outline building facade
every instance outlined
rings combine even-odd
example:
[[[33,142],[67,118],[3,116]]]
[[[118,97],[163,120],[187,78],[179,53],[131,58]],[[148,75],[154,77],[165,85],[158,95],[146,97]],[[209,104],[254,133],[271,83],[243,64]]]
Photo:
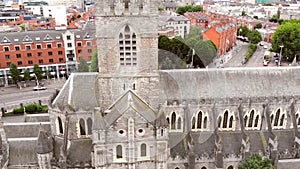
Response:
[[[76,67],[80,57],[84,58],[86,61],[90,61],[96,48],[95,30],[63,30],[59,31],[55,30],[45,30],[43,31],[36,31],[14,32],[7,33],[0,36],[1,41],[0,48],[0,84],[4,85],[8,85],[10,80],[10,74],[9,70],[11,62],[12,63],[16,64],[22,75],[27,68],[32,73],[34,64],[38,64],[42,69],[44,73],[50,72],[52,78],[58,78],[68,75],[72,72],[76,72]]]

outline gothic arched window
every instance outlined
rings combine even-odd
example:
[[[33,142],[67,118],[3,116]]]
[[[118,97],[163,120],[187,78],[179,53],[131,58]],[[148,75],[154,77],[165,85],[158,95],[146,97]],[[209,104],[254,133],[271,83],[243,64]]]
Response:
[[[229,128],[232,128],[233,126],[233,116],[231,116],[229,120]]]
[[[255,119],[254,127],[258,127],[259,115],[257,115]]]
[[[207,127],[207,117],[205,117],[203,123],[203,128],[206,129]]]
[[[280,110],[279,108],[276,112],[275,117],[274,126],[278,126],[279,118],[280,114]]]
[[[248,127],[252,127],[253,123],[254,115],[254,111],[253,109],[250,113],[249,124],[248,122]]]
[[[123,155],[122,152],[123,154],[122,150],[122,146],[121,145],[117,145],[116,150],[116,158],[118,159],[123,158]]]
[[[133,66],[137,65],[137,51],[136,38],[136,34],[133,32],[132,31],[128,25],[126,25],[124,29],[119,33],[119,49],[120,65],[125,66]]]
[[[58,129],[60,134],[63,134],[63,128],[62,121],[60,117],[57,117],[58,125]]]
[[[80,135],[86,135],[85,126],[85,121],[82,119],[80,119],[79,123],[80,131]]]
[[[202,114],[201,110],[198,114],[197,124],[197,128],[200,129],[202,128],[201,124],[202,126]]]
[[[224,115],[223,124],[223,128],[227,128],[228,115],[228,111],[225,111]]]
[[[196,127],[196,120],[194,116],[192,119],[192,129],[195,129]]]
[[[176,114],[174,111],[171,116],[171,129],[175,129],[176,119]]]
[[[89,118],[87,120],[87,128],[88,126],[87,130],[89,136],[90,135],[92,134],[92,120],[93,119]]]
[[[280,120],[280,122],[279,126],[283,126],[285,115],[286,114],[283,114]]]
[[[247,124],[248,116],[246,115],[244,118],[244,125],[246,128]]]

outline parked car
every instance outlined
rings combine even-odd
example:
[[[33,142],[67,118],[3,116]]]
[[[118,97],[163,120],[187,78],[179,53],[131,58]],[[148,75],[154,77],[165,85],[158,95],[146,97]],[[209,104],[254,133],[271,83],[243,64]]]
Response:
[[[268,62],[269,64],[268,60],[264,60],[263,62],[263,66],[268,66]]]
[[[265,44],[263,48],[266,49],[269,47],[266,45]]]
[[[44,86],[35,86],[33,89],[35,91],[44,90],[48,89]]]

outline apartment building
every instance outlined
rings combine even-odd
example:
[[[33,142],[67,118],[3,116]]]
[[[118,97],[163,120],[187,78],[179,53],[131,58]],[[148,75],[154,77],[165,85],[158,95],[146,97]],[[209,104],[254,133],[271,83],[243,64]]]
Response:
[[[173,34],[176,36],[180,36],[183,38],[184,38],[188,35],[190,28],[190,19],[189,19],[182,15],[177,15],[163,14],[159,16],[159,21],[162,26],[164,22],[165,24],[164,29],[168,28],[172,28],[174,32]]]
[[[212,40],[218,49],[218,55],[222,55],[226,53],[226,51],[229,51],[236,43],[236,37],[237,25],[232,18],[225,15],[216,14],[214,13],[192,12],[188,12],[184,15],[191,20],[191,26],[197,26],[202,28],[203,36],[204,40]]]
[[[64,76],[68,76],[71,72],[75,72],[80,57],[84,58],[85,60],[90,61],[92,57],[94,49],[96,48],[95,33],[95,29],[91,29],[81,30],[75,29],[73,30],[52,30],[34,31],[16,32],[12,32],[0,35],[0,85],[8,85],[10,82],[10,75],[9,68],[12,63],[16,64],[22,74],[27,68],[31,74],[32,73],[34,64],[38,64],[42,69],[46,77],[46,72],[50,72],[52,78],[59,78]]]

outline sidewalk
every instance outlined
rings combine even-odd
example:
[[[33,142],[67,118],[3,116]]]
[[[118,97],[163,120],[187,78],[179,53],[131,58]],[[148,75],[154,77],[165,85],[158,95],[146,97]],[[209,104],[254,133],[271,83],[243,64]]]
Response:
[[[31,81],[27,83],[30,85],[26,87],[25,88],[23,84],[21,88],[17,88],[17,86],[15,85],[11,85],[7,87],[0,87],[0,95],[7,94],[16,93],[20,92],[33,91],[33,89],[35,86],[35,81]],[[61,88],[65,82],[65,80],[61,79],[53,79],[49,80],[45,80],[44,82],[45,84],[45,88],[46,86],[48,90],[49,89]]]

